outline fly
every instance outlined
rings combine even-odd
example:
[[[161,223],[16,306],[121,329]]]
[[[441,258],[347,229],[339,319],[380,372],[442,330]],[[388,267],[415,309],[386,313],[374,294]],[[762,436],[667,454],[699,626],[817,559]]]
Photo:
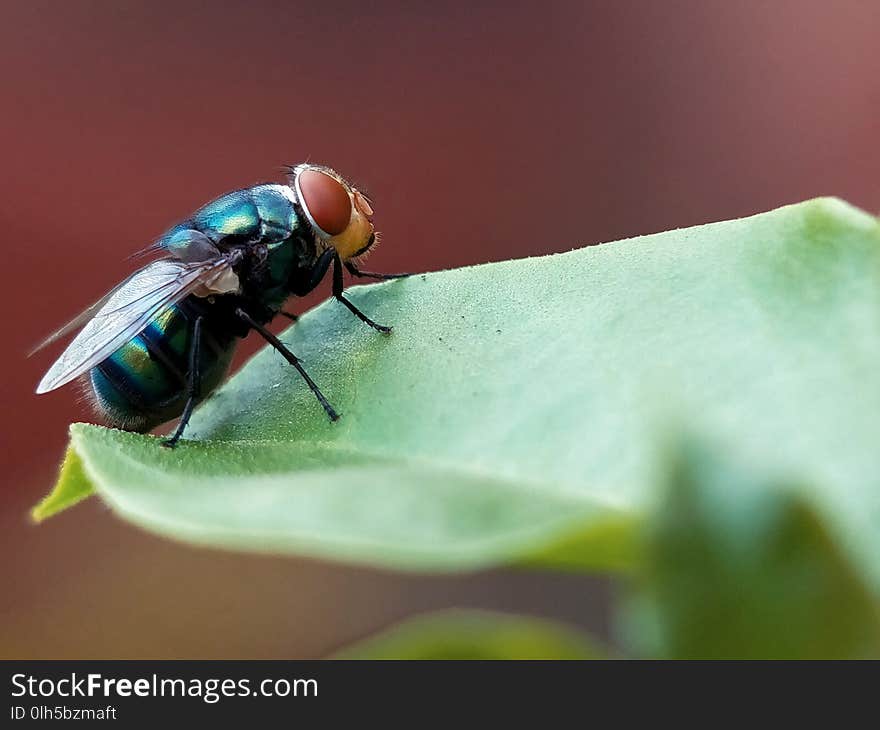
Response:
[[[376,244],[372,207],[367,198],[332,169],[311,163],[290,168],[287,184],[264,184],[228,193],[207,204],[163,235],[146,251],[159,253],[162,257],[135,272],[88,309],[41,343],[36,350],[77,329],[78,333],[38,384],[36,393],[49,392],[83,376],[87,379],[96,408],[109,425],[142,433],[179,416],[176,431],[162,443],[172,448],[184,433],[195,406],[224,380],[237,342],[255,330],[297,370],[332,422],[340,417],[296,356],[265,327],[277,314],[297,319],[282,309],[289,296],[304,296],[314,290],[332,268],[332,295],[365,324],[384,334],[391,328],[374,322],[343,295],[343,274],[382,280],[407,276],[362,271],[355,263]]]

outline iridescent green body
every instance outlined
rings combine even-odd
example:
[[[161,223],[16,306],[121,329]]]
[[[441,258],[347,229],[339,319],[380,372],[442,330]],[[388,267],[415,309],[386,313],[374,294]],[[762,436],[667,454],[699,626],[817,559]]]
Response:
[[[305,291],[304,274],[312,269],[317,253],[316,241],[287,185],[267,184],[228,193],[201,208],[191,218],[173,226],[156,244],[174,257],[203,236],[220,248],[245,244],[255,252],[237,273],[242,286],[239,294],[207,299],[192,295],[160,313],[146,328],[88,373],[96,403],[112,425],[143,432],[180,415],[187,400],[187,375],[195,316],[203,317],[198,366],[201,377],[201,398],[209,394],[221,382],[229,366],[238,339],[247,335],[248,329],[233,313],[236,306],[244,306],[258,321],[269,322],[290,294]]]
[[[108,358],[90,371],[90,379],[97,403],[110,422],[134,430],[147,430],[180,414],[186,402],[187,377],[192,333],[193,309],[189,302],[185,301],[168,309],[150,323],[144,331],[121,347]],[[199,362],[204,392],[209,393],[223,380],[234,352],[235,338],[216,328],[203,328]]]
[[[156,244],[173,254],[178,247],[187,247],[191,243],[193,230],[203,234],[215,244],[226,245],[233,241],[242,242],[248,241],[265,245],[267,250],[267,270],[261,280],[260,298],[267,304],[279,304],[291,294],[287,287],[291,274],[303,267],[311,266],[315,257],[315,245],[301,212],[294,203],[289,186],[276,184],[266,184],[226,194],[202,207],[189,219],[173,226]]]

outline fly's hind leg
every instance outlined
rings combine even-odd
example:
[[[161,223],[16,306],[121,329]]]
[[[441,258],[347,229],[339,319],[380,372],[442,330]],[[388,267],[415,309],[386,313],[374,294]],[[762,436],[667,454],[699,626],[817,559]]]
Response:
[[[161,442],[162,446],[173,448],[182,436],[192,415],[193,410],[201,395],[201,376],[199,371],[202,316],[198,315],[195,320],[193,327],[192,336],[189,352],[189,365],[187,389],[187,400],[176,429],[172,435]]]
[[[325,411],[332,422],[338,420],[339,415],[326,398],[305,370],[300,361],[278,338],[255,320],[242,309],[238,307],[235,311],[236,316],[255,330],[298,371]]]

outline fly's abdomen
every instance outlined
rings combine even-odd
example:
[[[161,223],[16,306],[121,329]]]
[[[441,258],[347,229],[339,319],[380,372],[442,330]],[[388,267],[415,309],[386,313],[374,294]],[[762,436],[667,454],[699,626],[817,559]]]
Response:
[[[185,300],[167,310],[154,320],[139,334],[90,371],[90,378],[96,406],[111,426],[144,432],[181,415],[187,399],[188,374],[195,308]],[[234,348],[235,338],[212,327],[210,316],[203,319],[198,368],[201,376],[201,396],[205,397],[221,382],[228,368]]]

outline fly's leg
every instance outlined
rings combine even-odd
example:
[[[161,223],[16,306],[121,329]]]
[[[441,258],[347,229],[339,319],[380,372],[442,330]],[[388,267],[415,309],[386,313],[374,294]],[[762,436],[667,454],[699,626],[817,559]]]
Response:
[[[173,448],[181,437],[190,419],[195,406],[201,395],[201,375],[199,371],[201,330],[203,317],[199,315],[195,320],[192,332],[192,339],[189,351],[189,363],[187,393],[187,400],[176,429],[172,435],[161,442],[162,446]]]
[[[363,271],[357,268],[355,264],[347,260],[344,265],[348,272],[354,276],[364,278],[369,278],[379,280],[391,280],[411,276],[411,273],[386,274],[373,272]]]
[[[306,295],[315,289],[324,277],[333,261],[336,254],[334,249],[329,248],[322,252],[310,269],[302,272],[295,280],[290,282],[291,293],[301,297]]]
[[[293,313],[282,310],[280,310],[276,313],[288,319],[294,323],[298,321],[299,316]]]
[[[241,308],[237,308],[234,312],[236,316],[255,330],[298,371],[325,411],[332,422],[338,420],[339,415],[331,405],[303,367],[300,361],[277,337],[256,321]]]
[[[333,272],[332,293],[335,298],[343,304],[362,321],[371,327],[382,333],[387,334],[391,332],[391,327],[378,324],[369,318],[347,299],[343,296],[343,272],[341,260],[337,254],[334,258],[333,264]]]
[[[397,278],[406,274],[392,275],[375,274],[371,272],[362,272],[350,263],[343,264],[334,248],[327,248],[318,258],[311,270],[307,272],[307,278],[292,283],[292,293],[298,296],[304,296],[313,290],[323,278],[332,262],[333,270],[332,295],[343,304],[362,321],[378,331],[386,334],[391,332],[391,328],[377,323],[372,320],[363,313],[343,295],[344,284],[343,277],[343,265],[355,276],[374,278]]]

